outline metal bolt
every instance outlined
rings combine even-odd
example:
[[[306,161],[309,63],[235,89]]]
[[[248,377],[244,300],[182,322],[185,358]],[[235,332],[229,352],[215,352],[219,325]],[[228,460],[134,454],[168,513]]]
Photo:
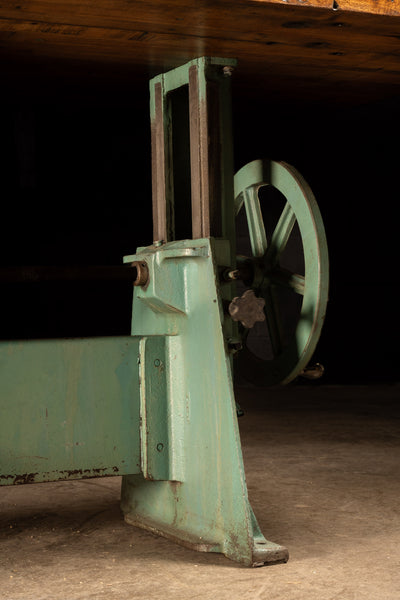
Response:
[[[159,367],[161,363],[162,362],[158,359],[155,359],[154,361],[154,365],[155,367]]]
[[[158,443],[156,447],[157,451],[160,452],[163,450],[164,446],[162,443]]]
[[[325,369],[323,365],[319,363],[315,363],[314,365],[308,365],[298,374],[302,377],[313,380],[316,379],[321,378],[324,373]]]
[[[241,350],[243,346],[241,340],[239,340],[234,338],[230,338],[227,340],[228,346],[228,352],[231,354],[235,354]]]
[[[234,70],[232,66],[224,66],[223,68],[223,72],[224,76],[228,76],[228,77],[232,75],[233,71]]]
[[[137,269],[137,276],[135,281],[134,282],[134,286],[144,286],[148,283],[149,277],[149,272],[147,264],[145,261],[135,261],[131,263],[131,266]]]
[[[250,286],[255,276],[257,270],[257,266],[253,260],[248,259],[242,260],[242,259],[238,261],[237,268],[228,267],[222,269],[221,275],[222,281],[229,282],[238,280],[242,280],[245,284]]]
[[[231,270],[227,272],[227,278],[231,280],[236,280],[240,278],[240,271],[237,269],[233,270]]]

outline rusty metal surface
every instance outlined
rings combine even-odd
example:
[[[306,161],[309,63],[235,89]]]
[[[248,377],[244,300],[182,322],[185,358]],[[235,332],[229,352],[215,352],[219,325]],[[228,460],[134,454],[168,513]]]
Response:
[[[134,286],[145,286],[148,282],[149,278],[149,274],[148,267],[145,261],[134,261],[131,265],[132,268],[136,270],[137,275],[134,281]]]
[[[152,195],[153,217],[153,240],[167,240],[167,213],[166,170],[168,167],[165,162],[168,156],[165,146],[166,142],[166,136],[164,130],[164,102],[163,79],[156,82],[151,90],[151,137],[152,159]]]
[[[191,163],[192,217],[192,234],[194,238],[208,237],[210,234],[210,209],[208,200],[209,194],[208,136],[207,104],[206,95],[206,88],[207,84],[205,80],[204,72],[199,72],[198,65],[192,65],[189,70],[189,101],[190,123],[190,151]]]

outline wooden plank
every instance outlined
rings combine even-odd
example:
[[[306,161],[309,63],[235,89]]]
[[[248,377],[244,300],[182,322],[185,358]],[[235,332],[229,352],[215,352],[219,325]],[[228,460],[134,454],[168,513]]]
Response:
[[[360,82],[370,88],[392,86],[394,94],[398,90],[400,66],[400,20],[389,16],[356,13],[349,10],[322,10],[323,0],[316,0],[318,8],[308,2],[301,5],[257,0],[216,1],[210,4],[186,0],[116,0],[111,3],[106,0],[66,1],[33,0],[16,3],[6,0],[0,6],[0,57],[2,78],[15,78],[15,62],[20,62],[23,77],[23,64],[27,64],[26,77],[35,64],[62,62],[58,68],[68,69],[68,62],[76,73],[96,66],[98,75],[102,69],[109,78],[128,75],[142,87],[150,77],[201,55],[210,55],[237,58],[239,62],[238,79],[243,90],[249,92],[255,87],[254,76],[265,87],[287,86],[286,79],[311,81],[316,90],[334,86],[340,81],[353,86],[353,93]],[[396,11],[400,0],[391,3]],[[372,4],[386,6],[381,0]],[[249,88],[245,90],[246,81],[250,81]],[[353,7],[363,3],[359,0]]]
[[[281,41],[270,40],[270,45],[258,39],[201,38],[203,54],[237,57],[241,63],[257,64],[259,71],[274,64],[299,65],[306,63],[307,69],[321,65],[323,69],[352,70],[363,69],[365,73],[372,72],[381,73],[393,71],[398,74],[400,70],[400,51],[397,35],[390,35],[383,41],[382,36],[371,33],[368,38],[369,44],[365,48],[363,33],[347,24],[321,32],[319,28],[311,25],[306,28],[306,36],[301,30]],[[132,65],[140,65],[147,62],[149,66],[156,65],[172,67],[197,56],[199,51],[199,38],[190,35],[154,33],[143,36],[140,31],[129,31],[118,29],[103,30],[95,27],[82,27],[78,29],[58,24],[48,28],[42,24],[9,20],[0,22],[0,31],[8,34],[7,47],[9,52],[19,49],[34,53],[36,57],[57,56],[61,58],[75,58],[80,55],[87,59],[100,60],[104,63],[117,62]],[[274,36],[279,40],[279,33]]]
[[[229,0],[215,0],[211,3],[199,2],[192,0],[114,0],[110,2],[106,0],[73,0],[69,2],[64,0],[26,0],[16,3],[12,0],[3,0],[0,9],[0,18],[28,19],[48,23],[75,24],[108,28],[119,27],[129,29],[134,28],[154,30],[175,31],[183,31],[196,33],[209,30],[215,24],[222,35],[221,21],[236,21],[236,27],[239,31],[246,23],[251,22],[256,26],[260,18],[264,20],[276,10],[280,10],[290,18],[291,11],[296,10],[301,19],[307,19],[309,14],[314,17],[316,13],[311,11],[316,8],[320,8],[320,18],[324,19],[327,13],[338,13],[344,16],[348,13],[358,12],[373,15],[400,15],[400,0],[338,0],[334,11],[334,0],[237,0],[233,3]]]
[[[99,44],[103,38],[116,41],[140,41],[150,43],[155,35],[178,36],[212,41],[225,40],[264,44],[272,50],[271,46],[282,43],[294,44],[298,38],[307,38],[318,33],[320,38],[328,42],[337,36],[337,28],[344,27],[350,43],[354,34],[361,36],[364,42],[372,41],[371,36],[378,38],[383,45],[384,36],[400,34],[400,25],[397,19],[379,18],[363,15],[356,19],[351,14],[343,15],[340,11],[330,12],[312,9],[305,11],[289,6],[268,5],[240,0],[233,9],[227,10],[226,2],[217,2],[214,7],[199,8],[199,4],[189,0],[156,3],[151,1],[147,2],[145,11],[140,0],[130,3],[121,15],[116,8],[121,2],[106,3],[115,10],[102,11],[102,1],[91,11],[79,10],[75,0],[70,3],[55,2],[54,6],[39,10],[40,6],[49,3],[34,1],[28,4],[25,10],[7,9],[8,1],[0,9],[1,30],[10,32],[8,43],[14,31],[30,31],[39,37],[46,34],[49,40],[54,36],[61,35],[67,36],[72,49],[77,39],[88,36]]]
[[[348,11],[355,12],[381,15],[400,16],[400,4],[399,0],[253,0],[256,2],[267,4],[276,3],[296,6],[320,8],[337,11],[344,13]]]
[[[379,15],[400,16],[400,4],[399,0],[337,0],[337,10],[343,12],[347,11],[354,12],[367,13]]]
[[[308,65],[318,64],[323,60],[339,68],[354,67],[360,62],[371,70],[376,66],[382,70],[386,68],[400,70],[400,50],[397,35],[400,31],[382,35],[372,32],[368,35],[369,47],[365,46],[365,33],[347,23],[341,23],[336,27],[322,29],[315,23],[311,23],[306,27],[291,30],[291,35],[282,38],[279,31],[270,31],[274,38],[269,38],[269,28],[265,27],[264,40],[259,39],[253,32],[252,39],[245,39],[243,34],[234,38],[223,35],[220,39],[207,37],[199,38],[187,34],[149,33],[145,36],[142,31],[91,27],[78,27],[53,23],[52,28],[44,24],[17,20],[0,21],[0,31],[10,53],[19,47],[34,50],[37,56],[57,55],[61,57],[74,58],[84,53],[85,58],[100,59],[107,62],[116,61],[132,64],[152,64],[166,63],[171,67],[190,57],[195,58],[199,52],[199,40],[201,40],[203,53],[236,55],[240,60],[259,60],[269,64],[285,59],[299,64],[305,58]]]

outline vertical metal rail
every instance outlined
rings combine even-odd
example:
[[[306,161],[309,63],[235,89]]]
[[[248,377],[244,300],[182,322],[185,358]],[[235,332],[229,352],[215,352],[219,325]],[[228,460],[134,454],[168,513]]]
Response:
[[[190,135],[190,171],[184,175],[190,179],[192,234],[193,239],[209,237],[229,239],[234,245],[233,172],[233,162],[230,93],[230,75],[236,64],[236,60],[203,57],[155,78],[150,83],[153,203],[153,224],[154,240],[166,242],[175,240],[175,215],[178,208],[178,201],[190,202],[190,198],[178,199],[175,192],[174,181],[173,146],[173,132],[179,125],[173,122],[171,104],[174,92],[187,85]]]

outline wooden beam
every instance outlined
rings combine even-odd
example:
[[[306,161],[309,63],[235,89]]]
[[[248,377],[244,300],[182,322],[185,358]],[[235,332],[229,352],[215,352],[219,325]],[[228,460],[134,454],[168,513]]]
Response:
[[[5,82],[14,76],[16,63],[30,65],[28,70],[40,69],[40,64],[57,65],[49,73],[57,79],[57,72],[73,64],[76,72],[93,69],[102,70],[112,79],[112,72],[135,81],[141,86],[152,76],[202,55],[210,55],[239,59],[238,80],[244,91],[265,89],[274,92],[278,86],[292,87],[296,94],[304,93],[299,88],[302,81],[321,91],[330,88],[341,99],[343,86],[362,96],[366,87],[374,94],[397,94],[400,86],[400,19],[389,15],[398,12],[400,0],[336,0],[341,5],[335,11],[326,0],[291,0],[284,3],[280,0],[216,0],[211,3],[192,0],[81,0],[22,0],[18,3],[8,0],[3,0],[0,7],[0,75]]]
[[[267,4],[275,3],[296,6],[300,6],[305,9],[308,7],[321,8],[329,10],[340,11],[340,13],[353,12],[381,15],[396,16],[400,16],[400,4],[399,0],[254,0],[252,1]]]

